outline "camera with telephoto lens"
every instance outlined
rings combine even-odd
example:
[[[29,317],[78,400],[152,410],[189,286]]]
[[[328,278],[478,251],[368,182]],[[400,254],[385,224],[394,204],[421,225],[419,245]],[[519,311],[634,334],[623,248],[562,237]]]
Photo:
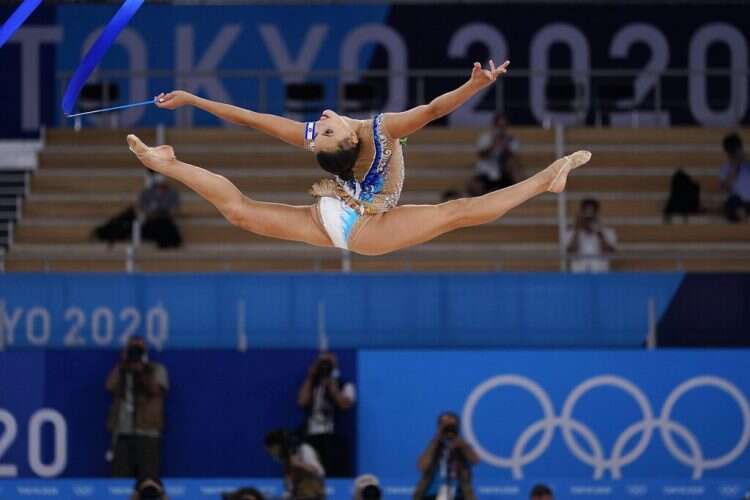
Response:
[[[380,488],[376,485],[369,485],[362,490],[361,495],[362,500],[380,500],[382,496],[382,492]]]
[[[135,489],[136,493],[134,497],[137,500],[163,500],[166,498],[162,482],[157,478],[146,477],[137,481]]]
[[[356,478],[354,484],[353,500],[380,500],[382,497],[382,491],[380,487],[380,483],[377,477],[371,474],[365,474]]]
[[[138,345],[133,345],[128,348],[126,352],[126,360],[130,363],[135,363],[141,361],[145,352],[144,348]]]
[[[164,498],[163,493],[157,486],[149,485],[139,491],[138,496],[138,500],[160,500]]]
[[[240,489],[233,492],[222,493],[222,500],[265,500],[263,494],[258,490],[254,488],[249,487],[245,487]]]
[[[323,359],[318,362],[316,373],[316,378],[319,380],[324,379],[330,377],[333,372],[334,368],[333,362],[328,359]]]
[[[444,436],[450,438],[454,438],[458,436],[459,432],[458,425],[456,424],[449,424],[449,425],[444,426],[442,431],[443,435]]]

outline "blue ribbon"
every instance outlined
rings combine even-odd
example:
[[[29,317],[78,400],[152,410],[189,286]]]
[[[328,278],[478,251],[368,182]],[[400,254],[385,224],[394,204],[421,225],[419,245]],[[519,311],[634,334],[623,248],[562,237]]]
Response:
[[[42,2],[42,0],[24,0],[21,5],[17,8],[2,27],[0,27],[0,49],[5,44]]]
[[[145,0],[126,0],[88,52],[69,83],[63,98],[63,110],[66,115],[70,115],[82,88],[88,78],[104,56],[109,48],[143,3]]]

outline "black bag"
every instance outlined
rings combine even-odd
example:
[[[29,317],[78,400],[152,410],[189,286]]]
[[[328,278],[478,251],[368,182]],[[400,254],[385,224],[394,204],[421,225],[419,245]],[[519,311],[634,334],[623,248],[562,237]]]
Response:
[[[148,218],[143,224],[141,230],[142,238],[146,241],[154,241],[159,248],[176,248],[182,245],[182,238],[179,229],[171,217],[167,214],[158,214]]]
[[[683,170],[679,168],[672,177],[670,195],[664,210],[664,215],[666,219],[675,214],[684,215],[702,213],[700,201],[700,185],[695,181]]]
[[[113,217],[104,224],[94,229],[93,235],[96,239],[107,242],[111,244],[117,241],[126,241],[132,239],[132,228],[136,215],[134,207],[130,206],[122,212]]]

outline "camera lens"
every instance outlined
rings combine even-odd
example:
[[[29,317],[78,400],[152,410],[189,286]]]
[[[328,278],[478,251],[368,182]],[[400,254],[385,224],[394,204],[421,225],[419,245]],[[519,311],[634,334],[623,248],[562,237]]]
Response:
[[[140,360],[145,352],[143,348],[139,346],[131,346],[127,351],[127,360],[131,362],[135,362]]]
[[[160,489],[153,485],[149,485],[142,489],[139,493],[139,498],[142,500],[158,500],[162,498],[162,493]]]
[[[374,485],[369,485],[362,490],[361,496],[363,500],[380,500],[382,493],[379,487]]]
[[[318,375],[321,377],[326,377],[330,376],[333,371],[333,363],[328,360],[323,360],[319,363],[318,370]]]

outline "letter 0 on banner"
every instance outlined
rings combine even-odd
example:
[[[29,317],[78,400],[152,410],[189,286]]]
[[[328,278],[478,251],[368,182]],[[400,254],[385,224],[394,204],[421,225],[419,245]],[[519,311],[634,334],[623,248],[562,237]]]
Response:
[[[0,27],[0,47],[1,49],[4,45],[28,18],[38,7],[41,4],[42,0],[24,0],[22,4],[17,8],[2,27]]]
[[[102,33],[85,56],[82,63],[77,69],[66,89],[63,100],[63,110],[66,115],[70,115],[80,92],[83,86],[88,78],[122,30],[128,23],[145,0],[126,0],[119,10],[107,25]]]

